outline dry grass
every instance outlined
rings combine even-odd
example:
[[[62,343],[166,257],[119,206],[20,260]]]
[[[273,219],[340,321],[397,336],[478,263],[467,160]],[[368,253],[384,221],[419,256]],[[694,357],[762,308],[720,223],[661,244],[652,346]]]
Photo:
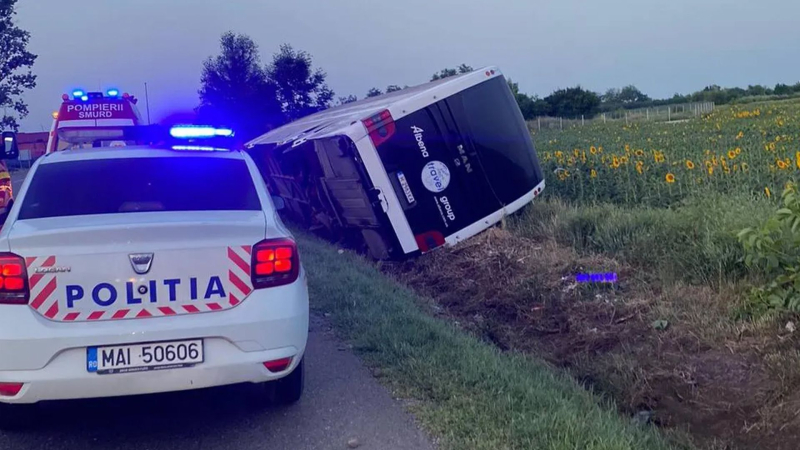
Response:
[[[417,260],[384,268],[422,294],[433,298],[441,310],[440,314],[502,349],[533,353],[566,370],[587,386],[609,395],[626,414],[652,412],[652,421],[671,430],[678,430],[675,440],[685,442],[687,430],[695,442],[706,448],[750,448],[757,445],[778,449],[794,448],[800,433],[800,386],[798,337],[781,329],[782,321],[775,317],[752,322],[733,319],[745,286],[725,282],[714,287],[669,279],[607,256],[579,252],[542,235],[532,240],[502,229],[492,229],[459,246],[435,252]],[[581,272],[616,272],[620,281],[614,286],[575,284],[574,275]],[[665,319],[669,324],[666,330],[654,329],[652,322]]]

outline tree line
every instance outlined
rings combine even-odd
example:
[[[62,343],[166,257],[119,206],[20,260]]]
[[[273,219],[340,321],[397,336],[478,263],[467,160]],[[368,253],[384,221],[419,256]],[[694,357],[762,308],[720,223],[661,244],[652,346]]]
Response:
[[[203,65],[199,93],[200,104],[195,110],[197,122],[233,126],[241,137],[249,138],[304,116],[334,106],[358,101],[358,95],[336,96],[327,84],[325,71],[314,67],[311,55],[288,44],[281,45],[267,64],[262,64],[258,46],[249,36],[228,32],[221,36],[219,54],[208,58]],[[712,85],[694,93],[663,99],[652,99],[633,85],[610,89],[602,94],[578,86],[560,89],[543,98],[521,92],[517,83],[508,78],[508,85],[524,117],[529,120],[539,116],[592,117],[601,112],[692,102],[713,102],[721,104],[758,99],[783,98],[800,95],[800,82],[790,85],[779,83],[772,88],[760,85],[751,85],[746,88],[728,88]],[[24,92],[36,87],[36,78],[31,69],[37,57],[26,49],[31,35],[16,26],[13,20],[17,0],[0,0],[0,49],[7,49],[0,53],[0,105],[5,111],[0,117],[0,128],[18,129],[18,120],[27,116],[28,108],[22,97]],[[454,68],[445,68],[433,74],[429,80],[434,81],[473,71],[471,66],[462,64]],[[367,98],[408,88],[391,83],[384,89],[373,87],[364,94]]]

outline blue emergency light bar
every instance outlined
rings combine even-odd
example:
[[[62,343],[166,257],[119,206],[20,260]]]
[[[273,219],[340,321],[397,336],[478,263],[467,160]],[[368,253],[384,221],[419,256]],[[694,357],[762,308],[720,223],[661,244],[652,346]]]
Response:
[[[108,89],[106,93],[108,97],[118,97],[119,95],[120,94],[118,89]]]
[[[77,89],[72,91],[73,98],[80,98],[84,96],[85,94],[85,92],[84,91],[80,89]]]
[[[183,145],[182,145],[175,145],[170,148],[179,151],[231,151],[225,148],[220,148],[208,146]]]
[[[173,138],[180,139],[193,139],[202,138],[225,137],[230,137],[234,135],[233,130],[226,128],[218,128],[207,126],[200,126],[181,125],[177,126],[173,126],[170,130],[170,134]]]

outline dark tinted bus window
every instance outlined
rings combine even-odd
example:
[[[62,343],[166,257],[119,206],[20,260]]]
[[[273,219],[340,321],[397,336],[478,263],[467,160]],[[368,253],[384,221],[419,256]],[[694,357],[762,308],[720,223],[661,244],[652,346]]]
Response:
[[[105,159],[43,164],[36,170],[22,205],[19,220],[52,217],[154,211],[201,211],[260,210],[261,206],[249,171],[244,160],[200,157]]]
[[[459,120],[463,120],[459,113],[463,113],[470,130],[469,138],[475,146],[487,176],[498,198],[505,204],[511,203],[533,189],[543,178],[537,163],[531,138],[517,104],[503,77],[496,77],[464,91],[447,100],[455,103],[453,110]],[[459,127],[464,128],[460,122]]]

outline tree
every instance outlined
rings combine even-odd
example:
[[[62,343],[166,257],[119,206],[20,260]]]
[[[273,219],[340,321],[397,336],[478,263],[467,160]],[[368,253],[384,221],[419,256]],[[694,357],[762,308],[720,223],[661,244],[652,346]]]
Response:
[[[370,88],[366,95],[367,98],[378,96],[383,94],[383,93],[380,89],[373,87],[374,88]]]
[[[239,136],[248,139],[284,122],[280,106],[277,101],[275,87],[267,81],[266,74],[261,65],[257,46],[249,36],[227,32],[220,37],[220,54],[215,57],[210,57],[204,62],[199,93],[201,105],[197,108],[198,118],[202,122],[233,127]]]
[[[397,85],[388,85],[386,89],[386,93],[388,93],[403,90],[401,89],[404,89]]]
[[[614,88],[609,89],[600,97],[602,102],[610,107],[617,106],[632,105],[638,103],[650,102],[652,99],[633,85],[629,85],[620,89]]]
[[[456,75],[461,74],[472,72],[474,69],[470,66],[466,64],[461,64],[455,69],[447,68],[443,69],[438,73],[433,74],[431,81],[434,81]]]
[[[326,84],[326,74],[321,68],[312,69],[312,58],[307,52],[294,50],[290,44],[282,44],[278,53],[274,54],[272,62],[267,68],[267,78],[276,88],[276,96],[286,119],[291,121],[329,107],[334,96],[334,92]]]
[[[349,96],[345,97],[338,97],[337,105],[341,105],[345,104],[352,103],[358,100],[357,96],[350,94]]]
[[[576,87],[557,90],[544,99],[550,107],[549,114],[555,116],[570,117],[575,118],[581,116],[585,116],[589,117],[593,116],[598,112],[600,104],[600,98],[598,94],[577,86]]]
[[[17,130],[19,125],[17,120],[26,117],[28,113],[27,105],[20,97],[24,90],[33,89],[36,85],[36,77],[30,70],[38,56],[26,50],[30,37],[30,33],[17,27],[12,19],[16,12],[14,8],[17,0],[0,0],[0,105],[4,110],[9,109],[15,116],[3,114],[0,118],[0,129],[7,128]]]
[[[620,89],[614,88],[609,88],[601,97],[601,102],[608,104],[617,104],[621,103],[620,98],[621,93]]]
[[[780,83],[778,83],[773,90],[774,95],[788,95],[792,93],[792,87],[788,85]]]
[[[652,100],[646,94],[642,93],[639,89],[632,85],[629,85],[622,88],[619,92],[618,99],[620,103],[625,104],[630,104],[646,102]]]

